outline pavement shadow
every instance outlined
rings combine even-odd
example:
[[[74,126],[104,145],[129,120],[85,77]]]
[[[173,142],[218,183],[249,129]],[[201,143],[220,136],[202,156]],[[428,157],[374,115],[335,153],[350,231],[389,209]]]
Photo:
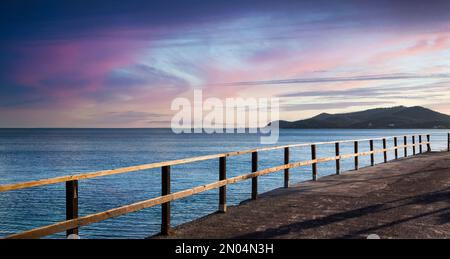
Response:
[[[353,231],[349,226],[349,233],[338,238],[357,238],[364,234],[372,233],[383,228],[387,228],[413,220],[425,217],[436,216],[439,220],[438,224],[446,224],[450,222],[450,187],[443,190],[394,200],[381,204],[376,204],[365,207],[332,214],[324,217],[292,223],[275,228],[271,228],[234,237],[237,239],[262,238],[275,238],[292,233],[296,233],[296,236],[301,236],[301,232],[310,229],[314,229],[340,222],[365,216],[372,214],[385,212],[391,210],[399,210],[397,215],[402,215],[401,211],[402,207],[425,204],[431,207],[433,203],[444,202],[448,203],[444,207],[440,204],[436,209],[406,217],[403,217],[391,220],[383,218],[383,221],[390,221],[381,225],[362,225],[353,226]]]

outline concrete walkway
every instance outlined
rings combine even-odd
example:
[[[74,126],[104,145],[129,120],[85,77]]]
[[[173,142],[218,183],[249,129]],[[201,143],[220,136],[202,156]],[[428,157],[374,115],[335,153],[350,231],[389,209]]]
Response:
[[[365,238],[370,234],[376,234],[383,238],[450,238],[450,152],[430,153],[395,161],[341,174],[321,178],[315,182],[304,182],[287,189],[279,189],[260,195],[258,200],[243,202],[240,206],[229,207],[227,213],[210,215],[175,228],[175,234],[168,238],[339,238]]]

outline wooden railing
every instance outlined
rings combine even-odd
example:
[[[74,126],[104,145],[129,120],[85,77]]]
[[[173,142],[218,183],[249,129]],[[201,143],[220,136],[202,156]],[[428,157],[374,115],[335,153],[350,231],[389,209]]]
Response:
[[[269,147],[182,159],[141,165],[74,175],[53,178],[5,185],[0,185],[0,192],[8,191],[60,183],[66,183],[66,220],[8,236],[4,238],[37,238],[65,231],[67,235],[79,233],[77,228],[158,205],[162,205],[162,211],[161,234],[166,235],[171,233],[170,216],[170,202],[206,191],[219,188],[219,211],[226,212],[226,186],[232,184],[249,179],[252,179],[251,198],[256,200],[258,193],[258,177],[264,175],[284,170],[284,188],[289,187],[289,169],[308,165],[312,166],[312,179],[316,181],[318,172],[317,163],[336,161],[336,175],[341,173],[341,159],[354,158],[354,169],[359,170],[359,156],[370,156],[371,166],[375,164],[375,154],[383,153],[384,162],[388,162],[388,151],[394,151],[396,160],[400,157],[398,150],[404,149],[404,157],[408,157],[408,148],[412,147],[412,154],[417,155],[416,147],[420,148],[417,153],[423,153],[423,146],[426,146],[426,151],[431,152],[430,135],[403,135],[403,145],[398,145],[399,137],[391,137],[367,139],[289,145]],[[109,210],[83,216],[78,216],[78,186],[80,180],[150,169],[161,168],[162,176],[162,187],[161,196],[141,201]],[[170,189],[170,178],[171,166],[207,160],[219,159],[219,181],[172,193]],[[227,178],[226,173],[226,157],[251,154],[251,173]],[[258,152],[277,150],[284,149],[284,165],[258,170]],[[311,151],[311,159],[306,161],[290,162],[290,148],[310,147]],[[323,158],[317,158],[317,146],[333,144],[335,148],[335,156]],[[340,154],[341,143],[354,143],[354,153],[348,154]],[[361,142],[369,142],[370,151],[364,152],[358,152]],[[374,150],[374,141],[382,141],[383,149]],[[387,139],[393,139],[394,146],[390,148],[387,147]],[[449,152],[450,150],[450,133],[449,135]],[[412,142],[408,144],[409,137]]]

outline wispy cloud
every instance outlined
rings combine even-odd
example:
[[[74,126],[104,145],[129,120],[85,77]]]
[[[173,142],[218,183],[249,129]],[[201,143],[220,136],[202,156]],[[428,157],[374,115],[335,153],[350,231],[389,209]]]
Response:
[[[416,103],[437,103],[449,98],[450,65],[449,1],[435,1],[426,4],[415,0],[389,1],[350,0],[346,1],[236,0],[201,1],[195,0],[136,0],[107,2],[101,1],[40,1],[10,1],[0,4],[0,111],[1,125],[40,126],[50,125],[63,126],[142,126],[152,122],[168,125],[168,118],[155,115],[170,113],[170,103],[175,97],[188,96],[194,87],[203,87],[205,97],[225,98],[239,96],[280,96],[290,108],[280,116],[290,116],[298,109],[309,110],[311,114],[331,110],[359,108],[378,105]],[[439,81],[440,87],[428,84]]]
[[[374,106],[394,104],[394,102],[378,101],[358,101],[356,102],[336,102],[329,104],[327,104],[327,108],[330,109],[340,109],[354,107],[361,107]],[[325,105],[322,103],[304,103],[300,104],[289,104],[281,106],[282,111],[294,111],[299,112],[311,110],[320,110]]]
[[[309,91],[296,91],[278,95],[278,97],[323,97],[346,98],[353,98],[357,97],[374,98],[378,97],[385,98],[389,98],[393,96],[398,99],[417,98],[412,94],[418,92],[421,98],[425,97],[422,89],[426,89],[426,95],[435,94],[450,90],[450,81],[440,81],[440,82],[428,84],[421,83],[410,86],[407,85],[403,82],[393,84],[365,87],[354,88],[342,90],[332,90],[328,89]],[[406,91],[409,95],[405,95]]]
[[[297,84],[315,83],[334,82],[366,81],[393,80],[418,79],[445,79],[450,78],[450,73],[441,73],[439,74],[396,74],[374,75],[359,76],[347,77],[334,77],[312,78],[299,78],[285,79],[273,80],[253,81],[249,81],[235,82],[214,84],[212,85],[233,86],[242,86],[265,85]]]
[[[167,118],[167,114],[149,112],[133,111],[116,111],[118,112],[113,112],[95,113],[88,116],[83,123],[90,123],[88,122],[94,123],[98,125],[107,125],[105,126],[117,124],[122,125],[134,125],[138,124],[140,125],[149,123],[149,121],[158,121],[164,119],[162,118]]]

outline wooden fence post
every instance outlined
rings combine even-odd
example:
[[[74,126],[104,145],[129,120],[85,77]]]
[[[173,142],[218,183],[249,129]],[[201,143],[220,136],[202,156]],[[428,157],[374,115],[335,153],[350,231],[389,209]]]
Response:
[[[396,137],[394,137],[394,144],[395,150],[394,148],[395,152],[394,152],[395,154],[395,159],[398,159],[398,138]]]
[[[419,135],[419,153],[422,154],[423,153],[422,142],[422,135]]]
[[[66,184],[66,220],[70,220],[73,219],[78,218],[78,180],[75,180],[71,181],[67,181]],[[79,234],[79,230],[78,228],[74,228],[66,231],[66,236],[68,236],[72,234],[74,234],[78,235]]]
[[[415,137],[415,136],[412,136],[413,151],[413,155],[416,155],[416,149],[415,142],[416,144]]]
[[[427,136],[427,151],[430,152],[431,152],[431,138],[429,134]]]
[[[358,141],[355,141],[354,144],[354,149],[355,157],[354,161],[355,165],[355,170],[358,170],[359,168],[359,156],[357,155],[359,151],[358,150]]]
[[[317,180],[317,163],[313,162],[315,163],[312,163],[312,180],[315,181]],[[311,156],[312,160],[315,160],[317,158],[316,151],[316,145],[312,144],[314,145],[311,145]]]
[[[219,190],[219,212],[221,212],[225,213],[227,209],[226,200],[226,184],[225,186],[221,186]],[[226,156],[224,156],[219,158],[219,180],[225,180],[226,178]]]
[[[407,149],[408,151],[407,146],[407,136],[404,136],[404,146],[405,144],[404,151],[404,157],[407,157]]]
[[[289,187],[289,168],[285,168],[287,169],[284,169],[284,187],[287,188]],[[289,164],[289,147],[285,147],[284,150],[284,163],[285,165]]]
[[[384,163],[387,163],[388,159],[387,156],[387,149],[386,151],[387,147],[387,141],[384,137],[383,141],[383,145],[384,153],[383,151],[384,155]]]
[[[258,190],[258,179],[257,177],[253,177],[252,180],[252,188],[251,199],[255,200],[256,198],[257,200]],[[256,172],[258,169],[258,154],[255,150],[255,152],[252,152],[252,172]]]
[[[448,151],[450,151],[450,133],[448,133]]]
[[[339,142],[336,142],[335,145],[335,151],[336,157],[340,156],[340,146]],[[336,159],[336,174],[339,175],[340,173],[340,159]]]
[[[370,156],[371,162],[371,166],[374,166],[375,162],[374,157],[374,153],[371,153]],[[372,140],[370,140],[370,151],[373,152],[374,150],[374,141]]]
[[[167,202],[162,204],[162,213],[161,234],[164,235],[169,235],[171,231],[170,220],[170,202]],[[170,194],[170,166],[163,166],[162,169],[162,190],[161,192],[162,196]]]

